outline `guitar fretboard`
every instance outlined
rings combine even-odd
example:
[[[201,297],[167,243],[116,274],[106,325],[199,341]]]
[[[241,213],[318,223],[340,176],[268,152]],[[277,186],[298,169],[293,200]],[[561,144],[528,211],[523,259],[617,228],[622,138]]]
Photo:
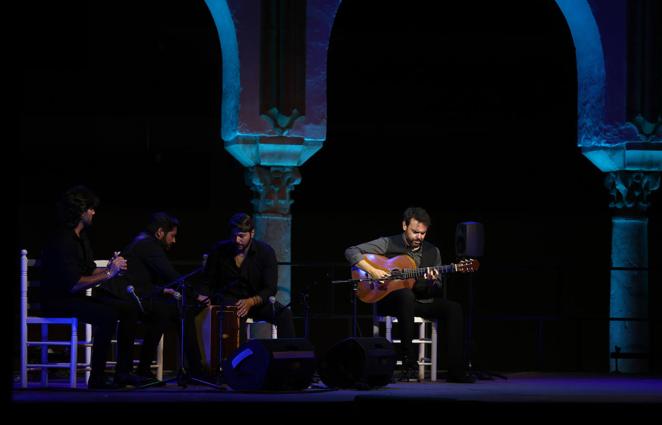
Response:
[[[444,265],[426,268],[407,269],[399,270],[391,275],[396,275],[400,278],[405,279],[422,277],[427,273],[428,269],[434,269],[438,270],[441,274],[445,273],[449,273],[457,271],[457,268],[455,264],[451,264],[449,265]]]

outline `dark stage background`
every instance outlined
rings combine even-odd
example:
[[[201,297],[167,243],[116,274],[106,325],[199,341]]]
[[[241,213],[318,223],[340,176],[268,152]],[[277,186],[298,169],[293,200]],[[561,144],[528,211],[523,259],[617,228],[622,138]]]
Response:
[[[576,147],[577,88],[574,49],[568,28],[554,1],[464,2],[373,2],[343,1],[336,18],[328,54],[328,133],[324,147],[300,168],[304,180],[292,192],[293,307],[300,335],[303,331],[301,291],[311,291],[311,339],[320,352],[350,333],[350,288],[330,286],[330,280],[349,277],[342,251],[352,244],[400,231],[400,214],[408,205],[426,206],[434,219],[428,239],[441,247],[446,263],[454,260],[454,233],[457,222],[472,220],[484,223],[487,241],[481,269],[474,277],[475,307],[473,364],[480,368],[504,371],[538,370],[604,372],[608,370],[609,273],[611,217],[603,176]],[[224,237],[226,219],[236,210],[251,210],[251,192],[244,182],[243,167],[224,150],[220,132],[221,59],[216,29],[202,0],[173,2],[111,2],[27,4],[21,14],[20,165],[16,249],[27,248],[34,257],[52,223],[53,204],[64,188],[81,183],[92,187],[103,199],[91,234],[96,255],[102,259],[126,244],[141,227],[152,210],[168,210],[183,221],[172,257],[183,272],[195,266],[210,243]],[[659,305],[662,301],[660,262],[662,196],[656,191],[649,214],[650,302],[653,370],[662,371]],[[467,303],[467,279],[454,275],[448,286],[448,297]],[[361,331],[367,335],[370,306],[360,305]]]

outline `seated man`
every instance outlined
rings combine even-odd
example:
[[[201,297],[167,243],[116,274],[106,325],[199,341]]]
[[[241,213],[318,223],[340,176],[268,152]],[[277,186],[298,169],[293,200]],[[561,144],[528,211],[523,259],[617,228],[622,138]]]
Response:
[[[115,256],[106,268],[96,268],[93,254],[87,234],[99,203],[97,196],[86,187],[78,186],[67,191],[58,204],[59,215],[61,226],[50,237],[43,250],[40,262],[43,274],[43,307],[45,314],[53,316],[72,316],[93,325],[93,341],[90,377],[88,381],[88,389],[110,389],[128,386],[141,387],[146,384],[145,380],[131,373],[132,364],[131,351],[133,346],[138,318],[138,312],[132,303],[109,294],[96,293],[89,297],[84,294],[87,288],[107,285],[111,279],[127,269],[127,262],[122,256]],[[105,376],[106,362],[116,328],[118,344],[117,351],[117,362],[114,379]]]
[[[235,306],[239,317],[243,319],[247,317],[276,324],[279,338],[291,338],[295,336],[292,312],[277,302],[272,306],[269,299],[277,294],[278,268],[274,249],[266,243],[254,238],[255,232],[253,220],[249,214],[239,212],[233,215],[229,222],[231,239],[218,241],[209,254],[203,276],[214,304]]]
[[[181,275],[173,267],[166,254],[176,242],[176,237],[179,225],[178,219],[163,212],[159,212],[152,215],[144,231],[138,234],[122,252],[132,266],[113,283],[113,290],[116,294],[132,301],[141,311],[140,319],[145,325],[145,331],[139,363],[136,373],[156,385],[161,385],[149,368],[155,359],[158,344],[165,331],[171,327],[181,332],[180,312],[177,301],[182,295],[167,284],[178,281]],[[201,361],[191,309],[185,309],[187,314],[184,333],[185,359],[181,359],[183,368],[192,374],[199,374],[201,370]],[[203,305],[208,303],[208,297],[194,293],[193,299]],[[126,290],[129,285],[133,286],[135,295]]]
[[[365,242],[346,249],[345,256],[349,263],[365,271],[376,280],[384,279],[390,276],[390,272],[374,266],[364,258],[364,254],[377,254],[389,258],[401,255],[408,255],[419,268],[428,268],[423,278],[417,280],[413,287],[394,290],[376,303],[378,314],[395,316],[398,320],[401,340],[399,356],[404,368],[404,379],[408,379],[415,374],[418,365],[412,341],[414,332],[414,317],[419,316],[431,319],[438,319],[445,324],[444,330],[441,334],[447,338],[448,346],[448,382],[461,383],[471,383],[476,380],[466,372],[463,356],[463,316],[460,304],[442,298],[441,283],[441,276],[433,267],[442,265],[440,250],[425,240],[432,219],[423,208],[411,207],[404,212],[401,225],[402,233]],[[382,285],[388,286],[388,279]]]

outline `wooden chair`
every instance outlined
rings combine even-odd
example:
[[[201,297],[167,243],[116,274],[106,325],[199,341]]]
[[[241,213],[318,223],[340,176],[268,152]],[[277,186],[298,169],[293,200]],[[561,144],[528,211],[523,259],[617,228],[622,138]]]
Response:
[[[52,368],[69,368],[69,388],[77,388],[77,373],[79,369],[83,369],[85,373],[85,380],[89,379],[92,341],[92,328],[90,324],[85,324],[84,339],[79,341],[78,332],[78,319],[74,317],[43,317],[31,314],[28,293],[29,287],[37,287],[39,283],[38,279],[29,280],[29,269],[36,265],[36,260],[27,258],[28,251],[24,249],[20,251],[20,324],[21,328],[20,335],[20,384],[23,389],[28,387],[28,370],[36,369],[41,370],[41,386],[48,386],[48,370]],[[69,362],[48,362],[49,347],[60,347],[69,349]],[[69,340],[49,340],[49,326],[69,326]],[[39,363],[30,363],[27,350],[31,347],[40,347],[41,356]],[[30,339],[28,331],[28,325],[39,325],[41,329],[40,338],[36,340]],[[80,344],[84,349],[84,362],[78,362],[78,348]]]
[[[247,318],[245,322],[246,326],[246,339],[260,338],[261,339],[278,339],[277,325],[264,321],[255,321],[251,318]],[[270,333],[261,330],[268,326],[270,327]]]
[[[414,323],[418,325],[418,337],[412,340],[412,344],[418,344],[418,363],[419,367],[418,376],[419,381],[425,379],[426,366],[430,368],[430,381],[437,381],[437,362],[438,320],[431,321],[417,316],[414,319]],[[384,337],[392,343],[400,343],[400,340],[393,340],[392,333],[393,324],[398,322],[396,317],[390,316],[380,316],[373,312],[373,336],[380,336],[380,324],[384,322],[385,332]],[[427,356],[428,352],[427,347],[429,346],[429,357]],[[401,360],[396,363],[401,365]]]
[[[93,338],[92,325],[85,323],[84,328],[84,337],[81,341],[78,335],[79,321],[77,317],[43,317],[31,313],[31,306],[36,307],[35,303],[30,304],[29,295],[29,289],[39,287],[39,279],[30,279],[30,270],[35,268],[36,259],[29,259],[27,250],[21,250],[20,269],[20,283],[21,287],[20,296],[20,384],[23,389],[28,387],[28,370],[41,370],[41,386],[48,387],[48,370],[52,368],[69,368],[69,388],[77,388],[77,373],[79,369],[85,372],[85,383],[89,379]],[[69,348],[69,362],[49,362],[48,356],[50,347]],[[49,340],[49,326],[57,326],[68,326],[69,340]],[[161,381],[163,377],[163,353],[164,341],[162,336],[158,346],[157,358],[151,367],[156,370],[156,376]],[[30,363],[28,356],[28,349],[35,346],[40,347],[41,354],[39,363]],[[30,339],[28,330],[30,325],[41,325],[40,339]],[[95,260],[96,266],[100,268],[108,266],[108,260]],[[83,362],[78,362],[79,347],[83,348],[84,358]],[[114,367],[117,362],[108,360],[107,367]],[[143,341],[136,338],[135,345],[141,345]],[[88,289],[85,294],[90,297],[92,290]],[[113,344],[117,343],[115,338]],[[134,360],[134,364],[139,361]]]

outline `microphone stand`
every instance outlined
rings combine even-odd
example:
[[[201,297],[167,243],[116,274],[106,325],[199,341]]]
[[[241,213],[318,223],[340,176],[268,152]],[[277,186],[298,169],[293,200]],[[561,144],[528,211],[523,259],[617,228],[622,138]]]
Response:
[[[465,359],[467,366],[467,373],[479,380],[494,380],[494,376],[505,380],[509,379],[506,376],[488,371],[475,369],[473,367],[472,360],[474,349],[473,324],[474,316],[474,298],[473,277],[473,273],[468,273],[466,277],[468,284],[468,311],[466,315],[466,323],[464,348]]]
[[[302,301],[304,309],[304,338],[308,340],[309,338],[309,330],[310,332],[309,325],[310,306],[309,301],[309,294],[307,291],[302,294]]]
[[[181,276],[173,281],[159,288],[163,289],[177,287],[181,287],[187,280],[203,271],[203,267],[198,267],[191,272],[185,275]]]
[[[191,381],[214,388],[221,390],[225,389],[220,385],[190,376],[184,364],[185,353],[186,329],[186,319],[187,293],[186,279],[187,279],[203,270],[200,267],[192,272],[179,278],[163,287],[164,288],[171,288],[175,285],[180,295],[177,299],[180,323],[180,340],[177,377],[174,379],[180,387],[185,388]],[[222,330],[219,337],[222,338]],[[221,355],[219,347],[219,358]],[[174,381],[172,379],[165,382]]]
[[[358,284],[362,282],[373,282],[377,279],[370,277],[365,277],[363,278],[355,279],[335,280],[330,282],[333,284],[343,284],[352,283],[352,291],[353,295],[352,300],[352,337],[357,337],[358,335],[357,305],[357,300]],[[396,275],[389,276],[378,280],[381,281],[394,280],[398,279],[402,279],[402,277],[396,274]]]

